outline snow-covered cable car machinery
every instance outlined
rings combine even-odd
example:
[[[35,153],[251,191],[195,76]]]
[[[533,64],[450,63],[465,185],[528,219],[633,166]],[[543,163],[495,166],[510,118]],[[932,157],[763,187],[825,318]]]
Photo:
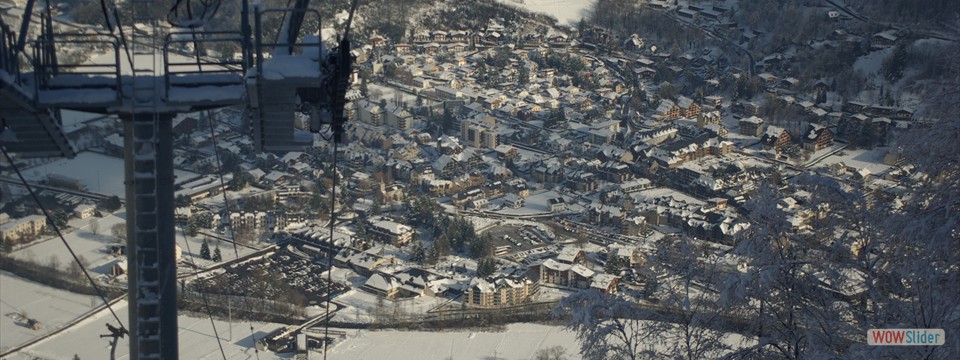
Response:
[[[239,31],[202,31],[204,23],[215,14],[221,0],[203,0],[202,7],[187,0],[175,0],[167,20],[177,30],[161,35],[155,0],[126,0],[133,24],[122,24],[116,5],[100,0],[107,27],[106,31],[56,32],[50,4],[40,12],[39,36],[28,42],[28,34],[33,22],[35,0],[27,0],[19,30],[0,21],[0,127],[3,132],[0,142],[5,149],[22,157],[73,157],[76,153],[63,132],[59,110],[65,109],[117,115],[123,120],[124,132],[127,226],[129,322],[119,333],[129,331],[131,357],[173,359],[178,358],[174,204],[172,119],[176,114],[232,106],[244,106],[256,151],[294,151],[312,143],[313,136],[299,128],[318,133],[325,124],[333,141],[339,142],[343,132],[345,95],[351,70],[349,23],[333,50],[325,50],[320,33],[301,36],[301,28],[307,15],[320,22],[320,12],[309,8],[309,0],[296,0],[293,8],[261,9],[258,2],[251,11],[249,0],[243,0]],[[240,59],[210,58],[200,49],[218,43],[229,43],[242,49]],[[93,48],[104,53],[90,62],[73,62],[61,52],[70,47]],[[274,41],[264,38],[263,16],[282,16],[282,26]],[[309,126],[296,126],[297,113],[309,113]],[[183,51],[192,45],[194,53]],[[357,5],[354,0],[350,18]]]

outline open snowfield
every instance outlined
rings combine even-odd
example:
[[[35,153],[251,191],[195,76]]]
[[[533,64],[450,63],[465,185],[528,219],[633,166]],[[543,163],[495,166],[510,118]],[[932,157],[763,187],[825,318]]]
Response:
[[[0,329],[0,354],[11,348],[47,334],[65,325],[100,304],[100,300],[93,296],[82,295],[60,290],[24,279],[5,271],[0,271]],[[27,327],[26,323],[17,319],[19,313],[25,313],[30,318],[40,321],[42,329],[35,331]]]
[[[533,12],[544,13],[557,18],[559,24],[575,26],[579,22],[581,18],[586,18],[588,13],[596,1],[594,0],[497,0],[500,2],[526,9]]]
[[[334,315],[334,321],[355,322],[372,322],[376,321],[376,316],[378,303],[377,296],[359,289],[356,287],[346,293],[335,298],[335,302],[346,306]],[[399,314],[406,315],[411,315],[422,314],[445,303],[452,301],[445,298],[427,297],[422,297],[394,300],[383,300],[383,310],[386,313],[393,314],[396,310]]]
[[[101,339],[98,335],[107,333],[105,323],[115,323],[108,311],[100,311],[72,328],[7,357],[8,360],[43,359],[70,359],[76,354],[82,359],[109,359],[110,347],[106,338]],[[178,318],[180,358],[185,359],[218,359],[222,358],[209,318],[181,314]],[[256,359],[251,336],[251,323],[243,321],[236,321],[231,324],[226,321],[215,320],[216,329],[220,336],[224,352],[228,359]],[[281,324],[252,322],[257,339],[282,326]],[[128,341],[123,338],[116,349],[117,359],[130,359]],[[114,309],[126,323],[127,304],[124,300],[115,305]],[[293,354],[284,354],[278,355],[270,352],[260,351],[260,359],[288,358]]]
[[[841,163],[849,167],[856,169],[868,169],[872,175],[884,173],[889,170],[891,166],[884,164],[883,161],[885,155],[892,148],[888,147],[877,147],[873,149],[846,149],[836,154],[829,156],[818,163],[814,168],[827,169],[832,165]]]
[[[117,244],[116,240],[111,234],[111,227],[117,224],[124,224],[126,213],[124,209],[112,214],[107,214],[102,218],[93,217],[86,219],[72,219],[69,224],[77,230],[64,234],[65,239],[78,256],[87,261],[89,270],[101,274],[107,274],[116,258],[107,252],[110,246]],[[48,265],[51,259],[55,257],[64,271],[73,260],[62,241],[57,237],[53,236],[46,239],[19,249],[11,253],[14,258],[29,260]],[[91,224],[97,222],[97,234],[93,232]]]
[[[381,99],[386,100],[388,104],[393,104],[399,95],[399,100],[411,107],[415,105],[416,100],[416,96],[396,89],[395,88],[376,84],[368,84],[369,95],[367,100],[374,103],[379,103]]]
[[[64,159],[25,170],[23,175],[30,181],[38,181],[45,180],[48,174],[57,174],[67,176],[77,180],[86,187],[87,191],[105,195],[115,195],[121,198],[125,198],[123,159],[93,152],[82,152],[72,159]],[[175,170],[174,173],[176,178],[175,183],[181,183],[199,175],[190,171]]]
[[[519,208],[503,208],[492,212],[504,215],[533,215],[548,214],[552,212],[549,203],[550,199],[561,197],[559,193],[551,190],[533,193],[524,199],[524,205]],[[565,200],[570,201],[569,196]]]
[[[562,346],[567,349],[567,356],[575,359],[578,345],[575,334],[560,327],[524,323],[508,325],[505,332],[460,331],[426,332],[404,331],[366,331],[346,330],[348,338],[331,349],[328,354],[328,359],[339,360],[389,359],[394,360],[467,359],[485,360],[490,359],[531,359],[538,349]]]

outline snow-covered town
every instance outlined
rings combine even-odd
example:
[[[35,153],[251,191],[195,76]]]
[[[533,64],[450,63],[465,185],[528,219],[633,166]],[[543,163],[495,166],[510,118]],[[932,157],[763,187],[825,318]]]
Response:
[[[1,158],[0,183],[0,359],[148,358],[151,319],[143,311],[172,311],[180,358],[192,359],[329,358],[333,359],[952,358],[960,357],[960,254],[958,184],[960,157],[960,13],[950,1],[888,1],[889,10],[868,1],[610,0],[407,0],[385,3],[298,1],[294,10],[287,1],[218,2],[164,4],[160,21],[140,21],[140,5],[63,1],[0,0],[0,78]],[[947,340],[926,346],[877,347],[869,329],[919,329]],[[153,256],[169,256],[176,267],[159,283],[136,271],[153,271]],[[153,254],[144,245],[146,228],[175,242]],[[143,131],[144,120],[169,123],[169,143],[155,143],[167,125]],[[174,297],[161,304],[150,286],[166,287]],[[349,57],[337,52],[349,28]],[[138,77],[161,79],[143,88]]]

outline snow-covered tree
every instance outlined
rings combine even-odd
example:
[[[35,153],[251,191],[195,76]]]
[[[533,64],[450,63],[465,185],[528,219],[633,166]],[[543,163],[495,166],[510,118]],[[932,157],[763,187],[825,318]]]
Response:
[[[580,342],[580,356],[587,360],[628,359],[635,360],[639,358],[651,357],[655,355],[653,344],[658,340],[659,331],[647,319],[648,311],[641,308],[637,297],[623,294],[615,295],[607,294],[595,289],[589,289],[572,294],[560,301],[554,311],[555,316],[569,316],[568,328],[575,332]]]
[[[211,255],[208,242],[207,239],[204,239],[201,245],[200,252],[200,257],[205,260],[209,260],[211,259]]]

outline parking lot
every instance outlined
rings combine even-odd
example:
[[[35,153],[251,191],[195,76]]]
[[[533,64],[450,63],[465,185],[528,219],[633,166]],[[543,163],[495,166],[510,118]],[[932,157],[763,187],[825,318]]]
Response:
[[[310,251],[289,243],[287,246],[267,257],[249,261],[239,265],[233,265],[227,268],[227,272],[211,279],[211,283],[207,285],[211,290],[233,295],[245,294],[269,299],[283,298],[302,305],[318,303],[325,301],[328,288],[325,274],[326,266],[305,258],[311,256]],[[333,296],[337,296],[349,289],[345,284],[334,282],[332,289]]]

